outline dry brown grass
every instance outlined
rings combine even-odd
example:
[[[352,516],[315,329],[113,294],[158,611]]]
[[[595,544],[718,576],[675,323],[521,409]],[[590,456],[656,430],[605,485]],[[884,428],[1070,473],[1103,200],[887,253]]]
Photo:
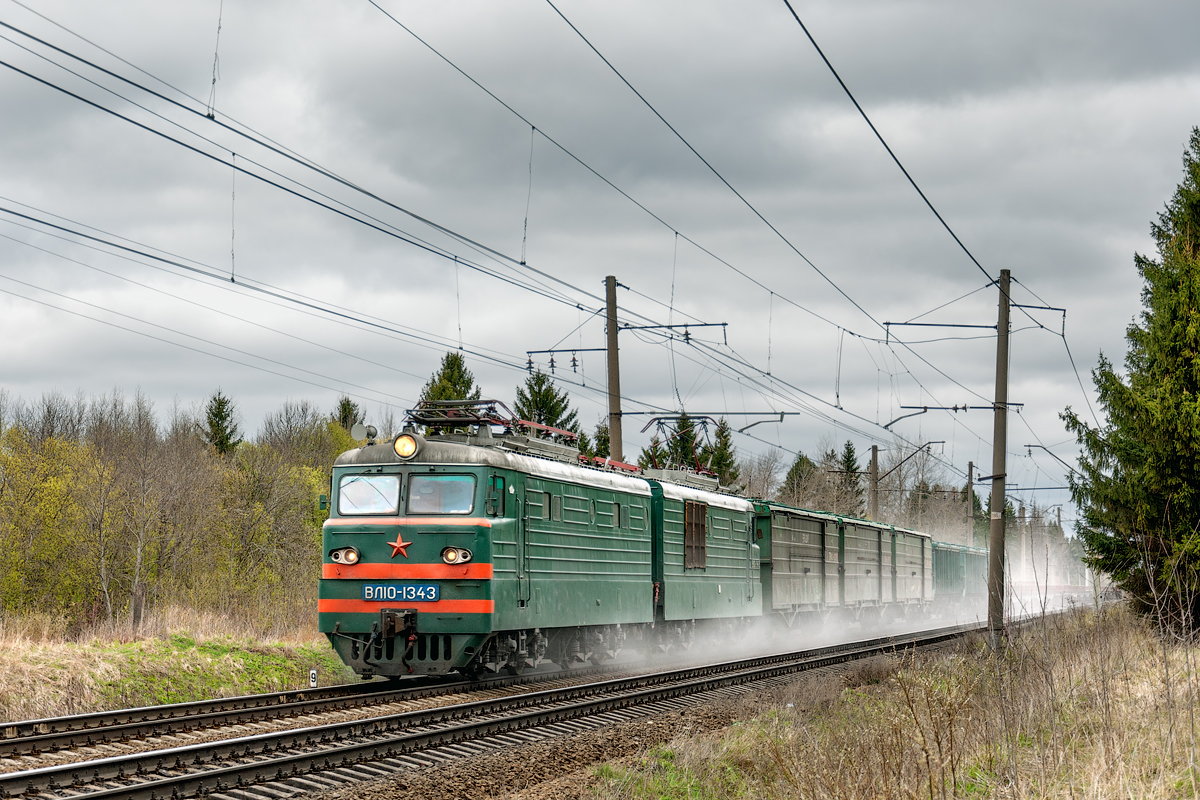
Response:
[[[77,642],[126,642],[142,639],[164,638],[178,633],[199,639],[265,640],[287,642],[308,642],[318,637],[314,613],[263,620],[263,615],[235,616],[181,606],[169,606],[148,612],[135,633],[127,617],[111,623],[101,619],[87,626],[72,625],[65,616],[49,614],[0,615],[0,647],[22,647],[28,644],[43,644]]]
[[[615,798],[909,798],[1167,798],[1200,796],[1197,775],[1197,652],[1192,644],[1161,639],[1145,621],[1120,608],[1041,619],[1010,633],[1008,652],[997,660],[980,640],[946,653],[878,661],[858,667],[832,683],[807,681],[758,699],[746,708],[746,720],[720,736],[681,738],[657,750],[632,767],[611,764],[602,770],[598,797]]]
[[[0,617],[0,720],[33,719],[123,707],[292,688],[307,685],[307,668],[318,667],[324,684],[349,679],[326,641],[311,623],[296,627],[265,626],[175,606],[147,616],[135,637],[128,625],[99,625],[90,629],[70,631],[61,619],[50,616]]]

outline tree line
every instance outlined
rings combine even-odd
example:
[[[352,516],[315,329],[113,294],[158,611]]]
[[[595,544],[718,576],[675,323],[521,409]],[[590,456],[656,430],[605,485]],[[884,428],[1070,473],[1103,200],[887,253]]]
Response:
[[[267,417],[253,440],[243,439],[233,401],[218,389],[199,414],[173,407],[164,421],[141,393],[127,397],[118,392],[93,398],[52,393],[28,404],[0,390],[0,611],[6,614],[50,614],[60,616],[69,627],[126,621],[136,630],[148,608],[163,604],[179,604],[259,621],[291,624],[311,614],[319,560],[320,527],[325,515],[317,498],[327,490],[331,464],[337,453],[355,445],[339,419],[304,402],[288,402]]]
[[[327,411],[304,401],[288,401],[266,416],[252,437],[243,432],[235,400],[218,388],[198,410],[172,407],[162,419],[144,395],[113,393],[92,398],[51,393],[29,403],[0,391],[0,614],[56,614],[73,626],[126,623],[136,631],[148,609],[174,603],[267,624],[272,620],[294,625],[312,619],[320,559],[321,526],[326,516],[318,497],[327,492],[335,456],[360,444],[349,431],[366,418],[362,407],[346,396]],[[780,449],[740,456],[727,421],[692,420],[685,413],[641,450],[636,462],[644,468],[699,470],[716,476],[723,486],[749,496],[858,517],[866,516],[865,480],[855,447],[848,440],[839,452],[826,442],[817,460],[798,453],[789,465]],[[881,486],[881,518],[892,523],[934,532],[966,527],[967,489],[950,486],[929,454],[919,454],[891,473]],[[605,457],[609,454],[607,419],[601,416],[590,432],[584,430],[567,394],[542,372],[533,370],[515,390],[512,408],[519,418],[578,434],[582,454]],[[450,351],[421,390],[421,400],[478,399],[483,395],[460,353]],[[385,410],[375,422],[384,440],[398,433],[395,414]],[[884,470],[903,456],[886,452]],[[982,520],[978,497],[970,493],[975,513]]]

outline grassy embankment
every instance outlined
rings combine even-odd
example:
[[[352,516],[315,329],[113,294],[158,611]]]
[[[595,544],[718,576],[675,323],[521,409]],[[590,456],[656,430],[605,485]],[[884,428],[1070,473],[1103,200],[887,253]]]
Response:
[[[1011,633],[1008,653],[997,661],[980,640],[946,653],[894,659],[852,669],[844,676],[805,680],[746,704],[741,721],[717,734],[680,737],[635,760],[607,764],[594,773],[593,791],[598,798],[677,798],[691,800],[738,798],[1157,798],[1200,797],[1197,744],[1200,685],[1194,644],[1161,639],[1149,624],[1122,608],[1043,619]]]
[[[353,680],[325,640],[312,627],[265,636],[263,631],[233,623],[226,618],[174,608],[149,616],[135,638],[127,630],[99,628],[65,640],[62,620],[34,617],[0,620],[0,720],[8,721],[308,687],[308,671],[317,667],[321,686]]]

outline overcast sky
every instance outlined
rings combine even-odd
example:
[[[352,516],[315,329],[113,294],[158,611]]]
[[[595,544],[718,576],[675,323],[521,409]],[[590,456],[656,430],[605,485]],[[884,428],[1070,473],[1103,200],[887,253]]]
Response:
[[[996,323],[997,292],[930,212],[862,120],[782,2],[555,2],[561,12],[778,233],[714,175],[545,2],[398,2],[336,2],[0,2],[0,109],[0,208],[69,228],[72,234],[0,212],[0,386],[12,397],[141,390],[165,418],[174,402],[193,408],[219,388],[235,399],[249,434],[285,401],[305,399],[331,411],[341,393],[353,395],[373,420],[410,408],[446,350],[461,346],[484,394],[511,403],[529,350],[603,348],[602,280],[617,275],[623,324],[729,323],[668,342],[662,330],[620,333],[625,411],[765,412],[731,418],[735,427],[789,411],[735,439],[742,455],[777,447],[816,455],[823,442],[902,449],[935,439],[948,476],[960,482],[970,460],[991,472],[991,412],[930,412],[880,428],[913,407],[990,404],[996,379],[994,330],[902,327],[885,337],[881,322]],[[1069,462],[1076,450],[1057,416],[1068,405],[1087,414],[1098,352],[1122,360],[1125,328],[1141,309],[1133,252],[1153,253],[1148,226],[1180,180],[1183,145],[1200,118],[1200,6],[1192,2],[800,2],[794,7],[900,160],[989,275],[1012,270],[1016,303],[1066,308],[1065,331],[1087,398],[1069,362],[1058,311],[1013,312],[1010,401],[1025,404],[1009,424],[1010,494],[1047,506],[1067,500],[1062,466],[1024,444],[1041,443]],[[557,354],[555,371],[589,429],[606,409],[603,353]],[[642,415],[625,421],[628,458],[647,442]]]

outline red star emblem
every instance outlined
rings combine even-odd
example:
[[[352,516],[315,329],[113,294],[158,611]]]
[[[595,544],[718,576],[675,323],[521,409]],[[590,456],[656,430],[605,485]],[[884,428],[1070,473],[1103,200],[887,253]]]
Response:
[[[412,544],[412,542],[404,542],[402,536],[398,535],[396,541],[385,543],[394,548],[391,557],[394,559],[398,552],[408,559],[406,548]]]

